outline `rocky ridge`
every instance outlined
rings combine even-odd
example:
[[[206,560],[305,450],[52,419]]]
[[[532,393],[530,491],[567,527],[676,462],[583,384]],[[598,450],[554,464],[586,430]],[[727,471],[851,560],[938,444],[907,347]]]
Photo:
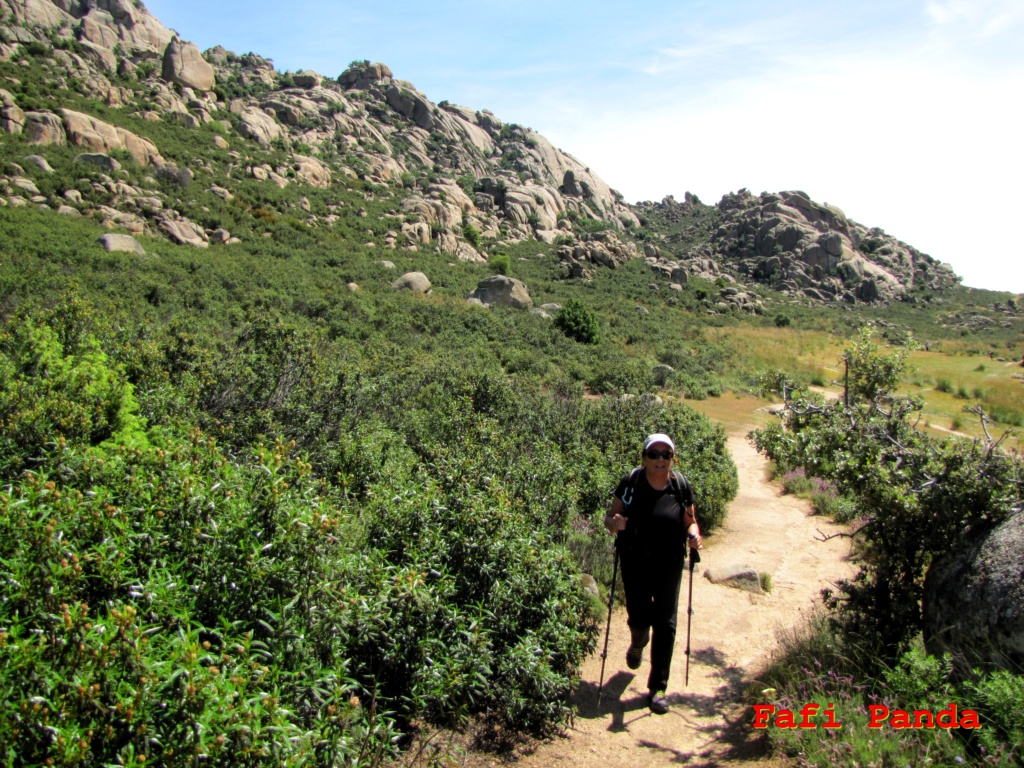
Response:
[[[503,122],[489,112],[431,101],[409,82],[397,79],[386,65],[357,61],[333,81],[311,71],[278,74],[270,61],[254,54],[237,55],[220,47],[202,53],[164,27],[141,4],[120,0],[0,0],[0,60],[21,60],[35,46],[52,46],[45,64],[57,89],[71,90],[152,121],[174,122],[190,129],[216,120],[237,137],[223,145],[287,151],[291,161],[284,165],[253,162],[245,166],[248,177],[282,187],[293,182],[326,189],[335,182],[394,186],[410,192],[401,203],[401,225],[385,239],[390,246],[413,249],[432,243],[450,256],[469,261],[485,261],[478,247],[481,238],[504,240],[572,238],[573,220],[592,220],[619,231],[637,224],[636,215],[608,185],[575,158],[554,148],[544,137],[527,128]],[[191,173],[166,162],[153,142],[89,115],[71,114],[65,109],[22,109],[15,93],[3,89],[0,128],[35,145],[70,144],[106,154],[127,149],[138,162],[167,178]],[[121,217],[100,211],[102,219],[133,231],[162,232],[178,242],[204,246],[211,235],[170,212],[138,211],[137,199],[157,197],[148,190],[121,190],[107,208],[120,209]],[[606,248],[583,249],[576,257],[587,258],[592,251],[606,264],[636,255],[633,244],[618,242],[607,259]],[[25,203],[16,191],[10,205]],[[118,84],[132,78],[139,86]],[[222,197],[232,192],[218,185]]]
[[[915,299],[912,292],[922,290],[941,291],[960,282],[951,268],[877,228],[869,228],[848,219],[839,207],[815,202],[803,191],[789,191],[755,196],[746,190],[726,195],[711,210],[688,192],[682,204],[669,197],[659,203],[645,202],[636,206],[642,217],[676,230],[666,238],[665,251],[682,250],[674,265],[711,280],[724,273],[745,281],[759,283],[781,292],[823,302],[841,300],[848,303]],[[692,245],[699,237],[701,224],[706,235],[705,242]],[[671,266],[671,259],[662,261]]]
[[[566,278],[589,279],[599,267],[613,268],[643,255],[657,280],[679,291],[690,276],[756,283],[811,301],[888,301],[909,297],[919,288],[940,290],[958,281],[950,268],[883,233],[848,220],[838,208],[813,202],[801,191],[754,196],[744,190],[721,199],[712,214],[694,197],[630,206],[588,167],[529,128],[504,122],[490,112],[431,100],[381,63],[354,62],[334,80],[311,71],[278,74],[269,58],[213,48],[202,53],[161,24],[141,3],[130,0],[0,0],[0,60],[29,66],[28,58],[42,62],[49,85],[58,91],[72,91],[148,123],[169,122],[190,129],[212,124],[221,133],[212,140],[232,158],[223,168],[206,163],[184,168],[166,159],[145,130],[129,131],[91,114],[26,98],[14,88],[0,88],[0,129],[31,144],[81,147],[77,160],[100,167],[105,174],[90,183],[102,202],[83,203],[72,188],[48,199],[26,187],[16,167],[0,178],[1,204],[47,206],[65,215],[87,215],[137,234],[161,235],[195,248],[235,239],[224,228],[191,222],[157,187],[167,180],[185,187],[204,171],[214,181],[205,188],[225,201],[232,199],[231,179],[242,177],[282,188],[294,184],[329,190],[334,184],[394,189],[398,201],[384,247],[413,250],[431,246],[460,261],[485,261],[487,244],[533,240],[554,244]],[[729,284],[720,293],[719,309],[761,310],[758,294]],[[119,155],[153,171],[145,183],[128,184],[119,175]],[[312,226],[333,226],[336,214],[305,219]],[[653,235],[640,248],[634,240],[652,221]],[[679,230],[696,213],[703,213],[703,223]]]

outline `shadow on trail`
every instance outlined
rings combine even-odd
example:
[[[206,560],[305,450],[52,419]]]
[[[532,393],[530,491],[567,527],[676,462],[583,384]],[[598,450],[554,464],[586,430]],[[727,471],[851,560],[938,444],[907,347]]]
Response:
[[[672,755],[672,762],[699,768],[721,768],[737,761],[754,760],[764,756],[767,751],[767,743],[763,734],[753,731],[747,722],[742,711],[733,719],[725,718],[725,726],[721,728],[708,728],[698,729],[706,735],[706,741],[690,751],[676,750],[648,740],[640,740],[636,743],[641,748]],[[679,715],[685,724],[686,720],[685,715]],[[669,716],[677,713],[673,710]]]
[[[766,746],[763,734],[754,731],[746,721],[746,709],[741,707],[746,683],[742,668],[727,663],[725,655],[714,648],[706,648],[691,653],[691,686],[695,675],[702,677],[701,687],[711,692],[700,693],[690,689],[669,692],[670,712],[664,717],[675,723],[674,727],[687,728],[705,737],[703,743],[692,751],[680,751],[649,740],[637,741],[638,747],[671,754],[671,762],[703,768],[713,768],[738,760],[750,760],[764,755]],[[590,720],[611,717],[606,730],[613,732],[629,731],[630,725],[645,717],[660,717],[649,712],[646,694],[622,698],[637,675],[620,670],[607,679],[601,692],[601,700],[598,706],[598,686],[594,682],[582,681],[571,700],[579,718]],[[718,724],[701,724],[700,718],[718,718]]]

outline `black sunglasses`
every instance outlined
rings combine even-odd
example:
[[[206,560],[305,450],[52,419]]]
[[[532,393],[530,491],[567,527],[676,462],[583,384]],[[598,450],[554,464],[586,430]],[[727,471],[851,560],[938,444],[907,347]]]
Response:
[[[674,451],[668,450],[661,451],[655,450],[648,450],[645,454],[648,458],[655,459],[672,459],[674,455]]]

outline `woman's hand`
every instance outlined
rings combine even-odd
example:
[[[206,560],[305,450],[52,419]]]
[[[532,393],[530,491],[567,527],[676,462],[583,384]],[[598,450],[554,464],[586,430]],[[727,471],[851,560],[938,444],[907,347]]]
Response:
[[[605,523],[610,532],[621,531],[625,530],[627,523],[627,518],[618,513],[612,515],[606,516]]]

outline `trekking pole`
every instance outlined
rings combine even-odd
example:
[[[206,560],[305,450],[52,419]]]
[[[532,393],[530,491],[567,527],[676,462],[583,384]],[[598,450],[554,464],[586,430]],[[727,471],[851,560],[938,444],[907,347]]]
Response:
[[[685,685],[688,686],[688,679],[690,655],[691,651],[690,642],[690,635],[692,616],[694,612],[692,606],[693,573],[695,564],[700,562],[700,558],[699,551],[695,548],[689,548],[689,570],[690,574],[689,579],[688,616],[687,625],[687,643],[685,652],[686,660]]]
[[[603,680],[607,655],[613,604],[615,592],[619,553],[616,546],[615,550],[613,566],[613,575],[609,597],[608,612],[605,637],[603,651],[601,656],[602,660],[597,702],[598,708],[600,707],[603,685]]]

